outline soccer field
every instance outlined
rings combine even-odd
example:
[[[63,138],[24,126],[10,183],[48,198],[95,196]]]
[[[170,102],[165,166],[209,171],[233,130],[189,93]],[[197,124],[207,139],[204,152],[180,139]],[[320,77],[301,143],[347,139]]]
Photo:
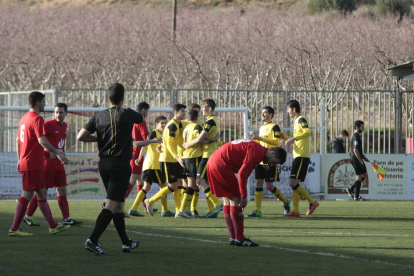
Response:
[[[245,218],[245,235],[261,245],[256,248],[229,247],[227,229],[221,212],[218,219],[201,219],[161,218],[158,212],[154,217],[134,218],[126,219],[127,232],[130,237],[141,242],[140,247],[130,253],[122,253],[121,244],[112,222],[100,240],[108,256],[101,257],[84,250],[84,243],[90,234],[96,218],[101,209],[99,201],[79,202],[70,202],[71,214],[76,219],[85,222],[82,226],[73,228],[53,236],[48,234],[47,225],[39,211],[34,215],[41,227],[29,227],[22,222],[22,230],[34,233],[34,237],[21,238],[8,236],[7,232],[11,225],[15,210],[16,202],[0,201],[0,246],[0,275],[183,275],[323,275],[414,275],[414,202],[376,201],[355,202],[351,201],[323,201],[313,215],[305,217],[307,206],[305,201],[301,202],[300,210],[302,218],[286,218],[281,216],[283,209],[281,203],[276,201],[263,201],[263,218]],[[50,205],[56,220],[61,220],[61,214],[56,201],[49,200]],[[254,203],[250,201],[244,213],[248,215],[254,207]],[[207,204],[202,200],[198,206],[203,207]],[[200,209],[200,214],[207,210]],[[128,208],[132,202],[127,202]],[[173,207],[173,201],[168,204]]]

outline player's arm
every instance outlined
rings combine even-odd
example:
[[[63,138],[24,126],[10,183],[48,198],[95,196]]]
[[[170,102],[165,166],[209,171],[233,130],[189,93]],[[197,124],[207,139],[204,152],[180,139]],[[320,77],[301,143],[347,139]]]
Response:
[[[183,147],[186,149],[187,149],[199,143],[204,141],[208,134],[209,133],[204,130],[203,130],[199,136],[195,139],[187,143],[183,143]]]
[[[203,144],[208,144],[216,142],[219,140],[219,134],[218,132],[215,138],[208,139],[204,139],[202,143]]]
[[[45,149],[46,149],[50,152],[56,154],[58,157],[62,162],[62,164],[64,164],[68,163],[68,160],[65,155],[61,154],[57,149],[53,147],[50,143],[45,137],[46,136],[40,136],[42,137],[38,137],[38,141],[41,146]]]
[[[19,161],[20,163],[20,141],[19,137],[16,137],[16,149],[18,162],[17,163],[17,172],[20,172]]]
[[[139,165],[139,164],[143,157],[147,149],[147,146],[143,147],[142,147],[139,154],[138,159],[135,160],[135,163],[138,167]]]
[[[96,115],[94,115],[85,126],[81,129],[77,135],[77,140],[85,142],[96,142],[98,141],[97,136],[96,136],[92,134],[96,132]]]
[[[154,138],[154,139],[142,141],[135,141],[134,139],[133,144],[133,146],[136,147],[144,147],[152,143],[160,143],[162,142],[162,138]]]

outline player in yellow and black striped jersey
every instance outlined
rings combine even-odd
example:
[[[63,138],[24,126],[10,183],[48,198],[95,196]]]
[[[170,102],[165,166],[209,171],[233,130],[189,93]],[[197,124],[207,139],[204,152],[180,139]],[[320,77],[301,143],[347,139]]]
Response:
[[[255,197],[255,210],[246,217],[262,217],[261,207],[263,196],[263,182],[265,181],[267,187],[279,200],[283,202],[284,214],[288,214],[290,211],[290,201],[286,199],[279,188],[273,186],[273,182],[277,182],[280,181],[277,165],[271,167],[261,162],[255,169],[256,186]],[[280,128],[277,124],[271,123],[274,115],[274,109],[268,105],[262,108],[261,117],[264,124],[260,129],[258,134],[251,136],[251,140],[254,140],[264,147],[271,148],[279,145],[280,138],[283,134]]]
[[[203,143],[203,153],[201,161],[198,169],[196,183],[197,181],[197,186],[201,188],[205,192],[209,209],[208,213],[204,216],[200,216],[200,218],[215,218],[222,209],[223,207],[222,203],[218,200],[216,196],[210,192],[210,188],[207,181],[206,167],[208,159],[211,155],[213,153],[217,150],[218,146],[217,142],[218,138],[218,122],[216,118],[213,114],[216,105],[214,100],[210,99],[207,99],[202,102],[202,108],[203,114],[206,118],[206,121],[204,125],[203,130],[200,135],[194,140],[183,145],[185,149],[187,149],[199,143]]]
[[[292,203],[293,207],[292,211],[284,215],[288,217],[300,217],[299,206],[300,197],[307,199],[310,205],[306,215],[311,215],[319,204],[319,203],[311,197],[305,188],[299,184],[299,183],[304,181],[307,173],[308,166],[310,162],[310,135],[311,135],[307,120],[302,116],[300,115],[301,111],[299,102],[295,100],[292,100],[287,103],[287,112],[290,118],[294,119],[294,124],[293,137],[290,137],[284,134],[284,138],[286,141],[286,145],[288,146],[293,143],[293,159],[290,177],[289,184],[293,190],[292,195]]]
[[[167,186],[165,184],[165,179],[161,173],[160,168],[160,164],[159,159],[160,153],[156,149],[156,148],[162,140],[162,134],[164,130],[167,123],[166,117],[162,116],[157,116],[155,123],[156,129],[149,133],[147,141],[156,141],[142,148],[138,158],[134,161],[138,165],[143,157],[146,151],[146,155],[143,164],[143,169],[142,180],[144,183],[144,185],[137,195],[135,200],[128,213],[129,215],[134,216],[144,216],[137,211],[140,203],[144,199],[146,194],[151,188],[152,183],[157,183],[161,189]],[[168,210],[167,201],[167,197],[161,198],[162,208],[161,217],[172,217],[176,215]]]
[[[178,155],[177,149],[180,142],[182,145],[182,138],[179,136],[182,135],[182,126],[181,122],[185,117],[185,112],[186,106],[182,104],[175,104],[173,108],[174,112],[174,118],[168,122],[163,133],[162,153],[160,155],[160,164],[161,172],[165,178],[168,185],[167,187],[163,188],[155,195],[152,198],[145,200],[150,215],[153,215],[153,204],[158,200],[173,192],[174,192],[174,200],[177,212],[180,207],[181,203],[181,198],[180,189],[178,189],[180,183],[179,179],[186,177],[184,173],[184,164],[182,160]]]
[[[186,168],[188,186],[183,196],[181,206],[178,215],[185,218],[194,218],[197,213],[193,209],[190,214],[189,208],[192,202],[193,197],[194,193],[197,188],[196,179],[198,166],[200,162],[203,152],[202,145],[203,144],[199,143],[187,149],[183,153],[182,158]],[[202,127],[198,124],[198,112],[195,110],[191,110],[188,114],[189,119],[189,123],[184,130],[183,137],[184,143],[190,142],[198,137],[202,131]]]

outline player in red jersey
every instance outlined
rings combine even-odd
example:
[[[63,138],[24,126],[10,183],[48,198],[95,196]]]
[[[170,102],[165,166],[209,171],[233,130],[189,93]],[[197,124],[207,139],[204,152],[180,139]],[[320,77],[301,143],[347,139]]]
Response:
[[[44,179],[44,148],[55,154],[62,164],[68,163],[67,158],[50,144],[45,137],[43,117],[38,114],[44,111],[45,101],[45,94],[35,91],[30,93],[28,100],[30,105],[30,111],[24,115],[19,124],[19,129],[17,133],[16,145],[18,158],[17,171],[22,174],[23,192],[18,202],[14,219],[11,229],[9,231],[9,236],[33,236],[33,234],[24,232],[20,230],[20,225],[26,211],[28,203],[33,196],[35,190],[38,195],[37,200],[40,209],[49,226],[49,232],[51,235],[67,230],[71,225],[58,225],[53,219],[51,211],[47,201],[46,187]]]
[[[58,204],[61,210],[63,218],[63,225],[69,225],[74,226],[82,224],[82,222],[74,220],[70,217],[68,201],[66,197],[67,193],[66,185],[67,186],[65,169],[59,159],[57,159],[55,154],[45,149],[45,178],[46,188],[51,188],[55,187],[58,195]],[[50,142],[52,146],[56,148],[61,154],[65,155],[65,145],[67,133],[67,125],[64,121],[67,115],[68,106],[64,103],[57,103],[55,106],[54,115],[54,119],[46,121],[44,125],[46,139]],[[23,221],[30,226],[39,226],[33,216],[38,206],[37,201],[37,194],[35,194],[30,203]]]
[[[283,148],[275,147],[268,149],[251,140],[245,139],[240,139],[225,144],[212,154],[207,164],[207,171],[210,184],[211,192],[218,197],[223,197],[224,206],[223,207],[223,213],[230,235],[230,245],[241,246],[259,246],[244,236],[244,225],[243,208],[247,206],[247,180],[253,169],[261,162],[270,166],[274,166],[285,162],[287,153]],[[235,173],[239,174],[237,180]]]

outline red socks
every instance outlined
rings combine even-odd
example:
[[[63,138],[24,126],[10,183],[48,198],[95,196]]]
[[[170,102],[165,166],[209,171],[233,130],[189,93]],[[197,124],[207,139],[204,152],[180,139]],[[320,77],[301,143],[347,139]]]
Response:
[[[227,226],[230,236],[231,239],[236,239],[235,228],[234,230],[233,224],[230,213],[230,206],[226,205],[224,205],[223,208],[223,215],[226,222]]]
[[[30,203],[27,210],[26,215],[30,217],[33,216],[33,215],[37,209],[38,205],[37,200],[37,192],[32,198],[30,201]]]
[[[125,199],[127,199],[131,192],[133,187],[133,184],[129,183],[129,187],[127,192],[125,196]]]
[[[58,196],[57,201],[58,199],[58,204],[61,210],[62,214],[63,220],[68,219],[70,216],[69,211],[69,207],[68,203],[67,198],[66,196]]]
[[[242,241],[245,240],[244,231],[244,224],[243,209],[240,207],[234,206],[230,206],[230,211],[231,219],[233,224],[234,230],[236,234],[236,238],[238,241]]]
[[[38,200],[38,205],[44,217],[48,223],[50,228],[55,228],[57,227],[57,223],[53,220],[52,214],[48,202],[47,204],[47,199],[43,199],[45,200]]]
[[[11,230],[14,231],[18,230],[20,228],[20,224],[22,221],[24,216],[27,209],[27,206],[29,202],[26,198],[20,196],[16,209],[15,217],[12,225]]]

